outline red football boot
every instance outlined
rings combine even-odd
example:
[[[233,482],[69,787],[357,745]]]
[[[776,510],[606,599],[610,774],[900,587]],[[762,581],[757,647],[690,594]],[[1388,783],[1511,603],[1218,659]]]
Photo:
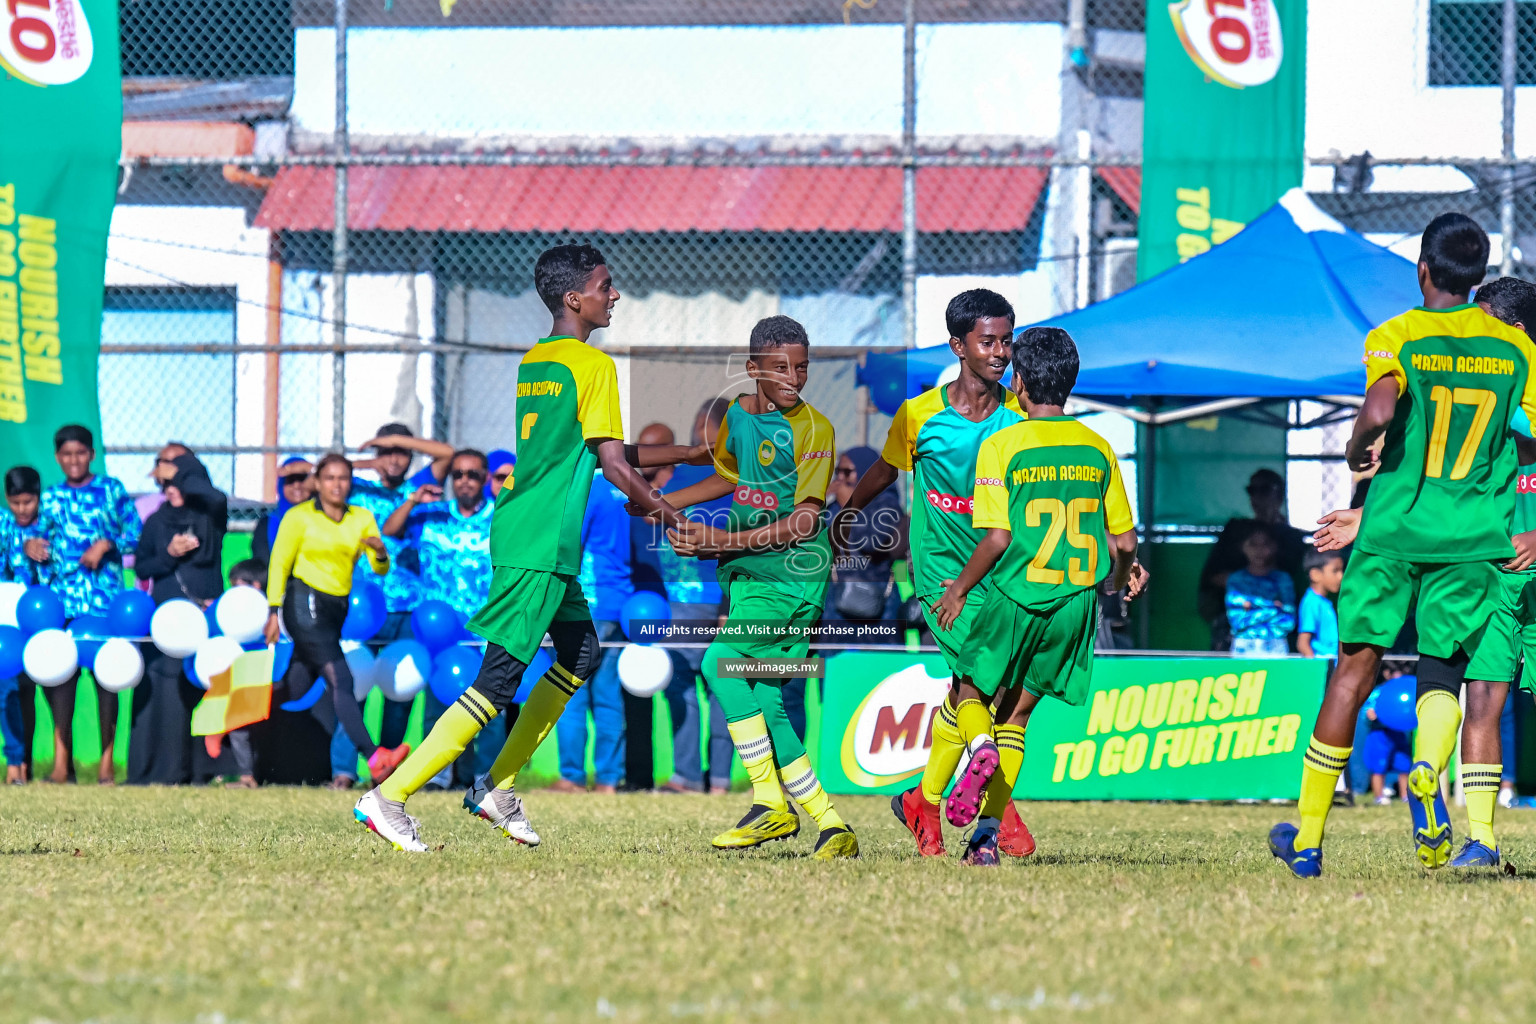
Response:
[[[914,788],[892,797],[891,805],[893,813],[912,833],[918,845],[920,855],[924,857],[941,857],[945,855],[938,804],[929,804],[923,797],[920,788]]]
[[[1001,852],[1010,856],[1020,858],[1027,857],[1035,852],[1036,844],[1031,833],[1019,814],[1014,803],[1010,799],[999,830],[998,847]]]

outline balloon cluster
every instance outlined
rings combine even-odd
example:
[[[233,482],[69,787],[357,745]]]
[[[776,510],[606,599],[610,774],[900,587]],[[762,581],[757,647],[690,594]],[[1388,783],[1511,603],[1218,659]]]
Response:
[[[78,616],[65,628],[66,618],[63,604],[48,587],[0,582],[0,677],[24,673],[41,686],[56,686],[72,680],[81,669],[91,670],[103,687],[115,693],[135,686],[143,675],[143,660],[136,646],[129,639],[145,635],[155,602],[145,593],[131,589],[117,594],[105,615]]]

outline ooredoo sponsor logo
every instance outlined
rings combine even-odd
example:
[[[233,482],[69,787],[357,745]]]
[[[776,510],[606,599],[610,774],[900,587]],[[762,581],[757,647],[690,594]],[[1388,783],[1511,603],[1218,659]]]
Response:
[[[1182,45],[1193,62],[1211,79],[1232,89],[1266,84],[1277,75],[1283,59],[1283,42],[1280,22],[1275,0],[1179,0],[1169,5],[1169,12]]]
[[[6,0],[0,7],[0,64],[13,76],[32,85],[43,86],[68,84],[82,77],[89,68],[94,50],[90,28],[79,0]]]
[[[1523,494],[1536,492],[1536,474],[1519,474],[1517,477],[1517,492]]]
[[[775,493],[742,485],[738,487],[734,493],[734,499],[736,503],[762,509],[775,510],[779,507],[779,498]]]
[[[960,496],[929,490],[926,495],[928,503],[934,507],[944,512],[971,515],[973,511],[973,499],[969,496]]]

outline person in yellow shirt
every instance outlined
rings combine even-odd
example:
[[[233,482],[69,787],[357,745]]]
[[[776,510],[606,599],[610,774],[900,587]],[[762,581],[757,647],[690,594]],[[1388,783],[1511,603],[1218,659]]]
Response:
[[[337,452],[322,457],[315,473],[317,484],[314,500],[292,507],[284,516],[269,561],[267,594],[271,610],[266,628],[267,643],[275,645],[284,626],[294,642],[294,655],[284,682],[291,700],[306,693],[317,679],[323,679],[331,693],[335,717],[348,737],[366,759],[376,785],[389,775],[410,752],[407,743],[393,748],[378,747],[368,734],[354,690],[354,681],[340,644],[356,562],[365,554],[374,573],[382,575],[389,569],[389,558],[373,513],[349,503],[353,472],[352,462]]]

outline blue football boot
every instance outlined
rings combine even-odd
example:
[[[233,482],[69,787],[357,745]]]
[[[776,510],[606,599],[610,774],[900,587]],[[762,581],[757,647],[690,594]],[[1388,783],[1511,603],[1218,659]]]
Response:
[[[1484,867],[1497,868],[1500,863],[1500,853],[1497,847],[1492,848],[1481,842],[1467,838],[1461,849],[1449,863],[1451,868],[1477,868]]]
[[[1409,803],[1412,814],[1414,843],[1417,856],[1426,868],[1435,869],[1442,867],[1450,860],[1452,853],[1452,832],[1447,809],[1440,787],[1438,774],[1429,763],[1421,761],[1414,764],[1408,775]]]
[[[1315,878],[1321,876],[1322,852],[1320,848],[1296,850],[1294,844],[1298,831],[1297,827],[1289,823],[1280,823],[1273,827],[1269,834],[1269,847],[1272,854],[1283,861],[1296,878]]]

